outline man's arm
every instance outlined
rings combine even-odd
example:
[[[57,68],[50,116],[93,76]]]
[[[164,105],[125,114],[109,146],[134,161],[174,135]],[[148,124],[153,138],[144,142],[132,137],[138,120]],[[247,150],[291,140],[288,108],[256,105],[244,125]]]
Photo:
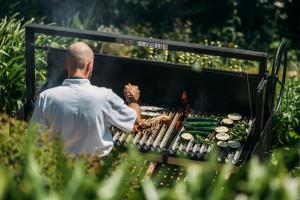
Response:
[[[106,97],[108,97],[107,102],[108,108],[107,113],[108,121],[111,125],[115,126],[124,131],[127,132],[134,130],[135,124],[140,121],[138,120],[140,119],[139,115],[139,104],[134,102],[128,102],[131,100],[127,98],[127,103],[125,104],[124,100],[117,95],[111,90],[109,95]]]
[[[141,112],[140,105],[137,103],[131,103],[129,104],[128,105],[128,106],[136,111],[137,116],[136,123],[139,124],[141,119]]]
[[[139,86],[131,85],[130,83],[126,85],[125,85],[124,89],[124,93],[125,99],[129,107],[135,110],[137,115],[136,123],[139,124],[139,123],[141,119],[141,111],[139,103],[140,97],[140,91],[138,87]]]

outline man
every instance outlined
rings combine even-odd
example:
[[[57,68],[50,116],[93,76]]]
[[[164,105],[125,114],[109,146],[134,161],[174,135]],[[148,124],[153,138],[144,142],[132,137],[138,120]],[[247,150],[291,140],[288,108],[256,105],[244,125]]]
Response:
[[[66,65],[68,72],[68,78],[64,80],[61,86],[49,89],[42,92],[37,99],[32,117],[32,121],[40,124],[50,129],[50,138],[52,139],[59,136],[62,140],[66,151],[72,152],[78,154],[99,154],[99,156],[105,156],[110,152],[113,146],[112,134],[110,130],[111,124],[127,132],[132,131],[135,123],[139,123],[140,119],[140,107],[138,103],[140,95],[140,92],[137,86],[129,84],[124,87],[124,94],[128,105],[110,89],[102,87],[98,87],[91,85],[89,80],[92,74],[94,57],[93,51],[84,43],[78,42],[71,45],[67,50]]]

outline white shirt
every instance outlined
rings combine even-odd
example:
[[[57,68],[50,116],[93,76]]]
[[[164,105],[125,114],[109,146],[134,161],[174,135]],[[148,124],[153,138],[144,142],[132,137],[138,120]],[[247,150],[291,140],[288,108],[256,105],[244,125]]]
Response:
[[[111,124],[127,132],[132,131],[137,116],[135,111],[131,108],[125,105],[124,101],[111,90],[103,87],[99,87],[91,85],[89,79],[65,79],[62,86],[60,86],[43,91],[39,96],[36,102],[32,118],[32,121],[43,125],[50,129],[50,139],[60,136],[63,142],[65,150],[78,154],[83,154],[87,153],[96,154],[103,156],[107,155],[111,150],[113,146],[112,134],[110,130]]]

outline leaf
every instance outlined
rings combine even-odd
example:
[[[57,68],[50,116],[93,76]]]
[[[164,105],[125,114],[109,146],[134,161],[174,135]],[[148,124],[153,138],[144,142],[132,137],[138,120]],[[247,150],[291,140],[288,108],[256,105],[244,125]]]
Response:
[[[0,53],[5,54],[3,55],[9,56],[9,54],[4,51],[0,49]]]

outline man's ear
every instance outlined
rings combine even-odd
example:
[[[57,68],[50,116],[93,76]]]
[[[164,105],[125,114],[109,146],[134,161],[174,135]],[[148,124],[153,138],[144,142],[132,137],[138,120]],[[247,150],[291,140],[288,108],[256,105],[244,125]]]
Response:
[[[93,67],[92,62],[88,62],[86,66],[85,73],[87,75],[91,74],[93,69]]]

